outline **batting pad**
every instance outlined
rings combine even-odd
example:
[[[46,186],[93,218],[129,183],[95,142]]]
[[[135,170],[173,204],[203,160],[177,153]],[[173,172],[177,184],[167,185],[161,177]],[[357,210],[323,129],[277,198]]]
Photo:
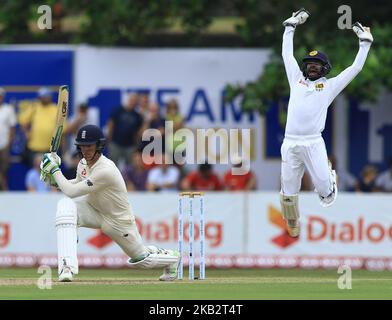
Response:
[[[168,266],[177,262],[178,262],[179,258],[178,256],[173,255],[169,254],[168,250],[167,253],[150,253],[147,257],[140,261],[136,262],[133,263],[128,261],[131,266],[136,268],[145,269],[160,268]]]
[[[298,200],[298,195],[288,196],[286,196],[281,193],[280,194],[280,201],[283,212],[283,215],[286,220],[297,220],[299,219]]]
[[[71,270],[74,274],[78,274],[77,245],[77,213],[76,204],[69,198],[63,198],[57,203],[56,221],[57,237],[58,259],[58,273],[60,273],[64,265],[65,264],[71,268]]]

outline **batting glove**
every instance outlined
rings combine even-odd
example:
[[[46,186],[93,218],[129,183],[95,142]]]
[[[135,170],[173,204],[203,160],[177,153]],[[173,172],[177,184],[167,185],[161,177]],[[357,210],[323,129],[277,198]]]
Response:
[[[307,19],[310,15],[310,13],[303,8],[302,8],[296,12],[293,13],[291,17],[287,19],[283,22],[283,26],[291,26],[295,27],[300,24],[303,24]]]
[[[373,37],[370,31],[370,29],[371,28],[362,26],[359,22],[355,22],[352,28],[353,30],[357,35],[360,40],[360,41],[364,41],[372,43],[373,41]]]
[[[54,177],[52,176],[54,175],[50,175],[49,180],[50,187],[51,186],[57,188],[58,188],[58,185]]]
[[[41,176],[42,177],[46,178],[47,175],[53,175],[55,172],[60,171],[59,165],[61,164],[61,159],[56,154],[52,155],[51,153],[45,153],[42,160],[40,164]]]
[[[49,185],[53,187],[58,188],[58,185],[53,175],[47,174],[42,171],[41,172],[40,179],[47,185]]]

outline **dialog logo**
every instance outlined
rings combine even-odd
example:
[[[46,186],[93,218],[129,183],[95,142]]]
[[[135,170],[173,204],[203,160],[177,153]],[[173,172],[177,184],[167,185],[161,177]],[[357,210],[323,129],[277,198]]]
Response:
[[[299,237],[297,238],[290,237],[286,230],[286,223],[282,216],[281,212],[275,208],[269,205],[268,210],[268,216],[269,222],[278,228],[279,228],[280,232],[277,236],[271,239],[272,242],[279,247],[283,249],[287,249],[286,248],[291,246],[296,243],[299,239]]]

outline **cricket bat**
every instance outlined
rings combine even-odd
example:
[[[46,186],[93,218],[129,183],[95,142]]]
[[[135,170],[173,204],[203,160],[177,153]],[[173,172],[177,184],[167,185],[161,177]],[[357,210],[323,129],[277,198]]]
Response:
[[[62,85],[64,86],[60,86],[59,90],[57,108],[56,124],[54,132],[52,136],[50,148],[50,153],[55,153],[58,151],[60,144],[65,122],[67,116],[69,105],[69,91],[67,85]]]

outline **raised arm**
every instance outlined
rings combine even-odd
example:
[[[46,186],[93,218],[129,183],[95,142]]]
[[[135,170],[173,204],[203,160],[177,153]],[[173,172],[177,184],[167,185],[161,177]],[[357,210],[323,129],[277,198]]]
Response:
[[[336,77],[329,79],[332,87],[332,92],[331,101],[349,84],[362,69],[365,63],[373,38],[370,32],[370,28],[362,27],[359,23],[355,23],[353,27],[353,31],[358,35],[359,39],[359,49],[355,59],[352,65],[344,70]]]
[[[293,40],[295,28],[291,26],[286,26],[283,36],[282,47],[282,55],[288,81],[291,86],[293,82],[295,82],[300,75],[301,71],[293,53]]]
[[[282,48],[282,55],[284,63],[287,76],[290,86],[301,75],[301,71],[295,58],[293,52],[293,39],[296,26],[305,22],[309,16],[309,13],[305,9],[301,9],[296,12],[289,18],[284,21],[283,24],[285,26],[285,30],[283,35]]]

